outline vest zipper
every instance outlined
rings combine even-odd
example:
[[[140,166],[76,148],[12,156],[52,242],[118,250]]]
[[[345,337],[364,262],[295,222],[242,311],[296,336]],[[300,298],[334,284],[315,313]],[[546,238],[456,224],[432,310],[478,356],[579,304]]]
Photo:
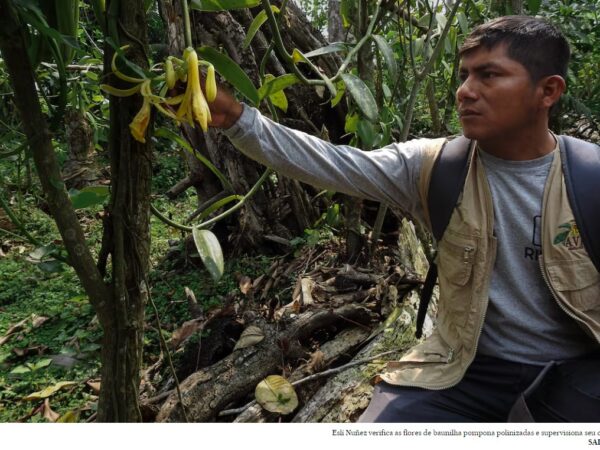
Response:
[[[416,387],[433,390],[441,390],[450,388],[456,386],[464,377],[464,372],[456,381],[446,385],[432,387],[432,385],[412,383],[403,383],[399,386]],[[477,353],[478,344],[480,339],[488,309],[489,296],[485,306],[483,317],[478,332],[472,357],[466,367],[468,368],[472,363]],[[448,364],[453,361],[455,355],[455,351],[452,347],[448,346],[448,355],[445,363]],[[489,262],[489,266],[493,266],[495,260],[496,246],[495,241],[492,241],[494,256]],[[465,254],[472,254],[472,252],[469,253],[467,249],[475,250],[470,247],[465,247],[464,250]],[[488,271],[490,271],[492,267],[488,267]]]

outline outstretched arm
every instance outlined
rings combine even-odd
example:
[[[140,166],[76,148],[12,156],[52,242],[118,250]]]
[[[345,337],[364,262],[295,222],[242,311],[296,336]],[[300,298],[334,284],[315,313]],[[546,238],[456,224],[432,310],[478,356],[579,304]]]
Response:
[[[400,208],[421,221],[423,216],[418,191],[418,185],[423,153],[433,141],[425,139],[390,145],[384,148],[367,152],[350,146],[336,145],[313,136],[278,124],[265,117],[256,109],[238,102],[224,88],[220,88],[215,102],[209,103],[212,117],[211,126],[222,128],[236,148],[252,159],[276,170],[283,175],[320,188],[387,203]]]

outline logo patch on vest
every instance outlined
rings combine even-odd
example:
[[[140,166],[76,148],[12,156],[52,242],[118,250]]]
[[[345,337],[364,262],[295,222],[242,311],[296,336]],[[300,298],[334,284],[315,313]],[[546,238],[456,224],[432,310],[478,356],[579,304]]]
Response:
[[[562,245],[571,251],[579,249],[583,247],[583,245],[579,231],[575,220],[571,220],[570,222],[564,223],[558,226],[560,231],[555,237],[553,243],[555,245]]]

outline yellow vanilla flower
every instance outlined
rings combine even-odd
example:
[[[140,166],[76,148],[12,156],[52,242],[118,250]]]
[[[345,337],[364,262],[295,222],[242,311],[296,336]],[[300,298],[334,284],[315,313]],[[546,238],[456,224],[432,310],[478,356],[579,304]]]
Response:
[[[146,96],[144,96],[142,106],[132,121],[129,125],[130,131],[133,137],[138,141],[142,143],[146,143],[145,137],[146,131],[150,120],[151,108],[151,104],[150,99]]]
[[[205,84],[206,98],[208,102],[212,102],[215,100],[217,93],[217,88],[215,76],[215,68],[211,63],[208,67],[206,80]]]
[[[201,88],[198,65],[198,57],[194,49],[188,48],[185,52],[187,67],[187,87],[176,115],[180,120],[185,121],[191,125],[196,122],[200,125],[203,131],[207,131],[208,125],[211,121],[211,116],[209,108]]]
[[[132,87],[125,89],[120,89],[104,84],[100,86],[102,90],[114,96],[123,97],[129,96],[139,93],[143,96],[143,105],[129,125],[131,134],[137,141],[145,143],[145,136],[149,124],[152,107],[156,108],[159,112],[179,123],[184,121],[193,127],[194,123],[198,123],[203,131],[207,131],[211,116],[207,101],[200,86],[199,61],[195,50],[190,47],[184,51],[183,60],[172,56],[168,57],[163,65],[164,74],[151,78],[139,78],[126,75],[119,71],[116,62],[117,52],[113,56],[111,67],[114,74],[119,78],[130,83],[135,83]],[[217,90],[214,67],[210,63],[202,61],[202,65],[208,65],[208,72],[206,82],[207,97],[212,101],[216,98]],[[187,82],[185,93],[171,97],[167,96],[168,90],[174,87],[178,78],[183,82]],[[154,94],[152,90],[152,83],[157,81],[165,81],[158,95]],[[172,108],[179,104],[176,113]],[[128,46],[124,46],[121,50],[126,50]]]
[[[177,78],[177,76],[174,69],[173,63],[171,58],[170,57],[166,59],[165,64],[165,76],[167,85],[169,89],[172,89],[175,85]]]

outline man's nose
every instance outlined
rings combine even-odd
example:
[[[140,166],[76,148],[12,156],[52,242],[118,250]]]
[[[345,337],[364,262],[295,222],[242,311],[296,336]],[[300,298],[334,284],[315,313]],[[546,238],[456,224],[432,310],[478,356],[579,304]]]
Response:
[[[475,88],[474,84],[474,80],[469,76],[463,81],[459,87],[456,92],[456,100],[460,103],[466,100],[476,100],[478,95]]]

